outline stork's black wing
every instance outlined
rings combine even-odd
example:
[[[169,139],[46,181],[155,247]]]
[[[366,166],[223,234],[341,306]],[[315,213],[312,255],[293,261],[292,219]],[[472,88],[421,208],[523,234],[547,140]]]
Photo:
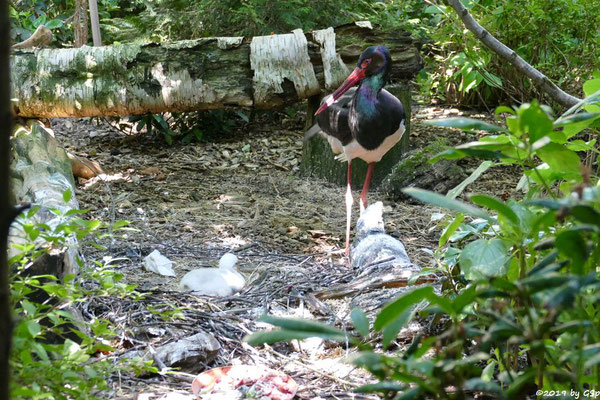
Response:
[[[340,141],[345,146],[353,140],[348,122],[349,111],[351,104],[352,98],[357,88],[352,88],[345,93],[338,101],[327,108],[317,116],[317,125],[310,128],[305,134],[305,141],[320,131],[324,132],[328,135],[334,137]]]

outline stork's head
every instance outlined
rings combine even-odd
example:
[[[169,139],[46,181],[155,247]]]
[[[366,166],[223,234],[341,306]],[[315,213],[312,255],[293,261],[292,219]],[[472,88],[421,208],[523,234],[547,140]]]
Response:
[[[386,46],[380,46],[369,46],[360,56],[356,67],[353,72],[349,75],[339,88],[322,104],[315,114],[316,115],[320,113],[333,104],[347,91],[352,87],[359,83],[366,78],[373,76],[381,76],[382,87],[388,79],[391,69],[391,57],[389,51]]]
[[[219,268],[221,269],[232,270],[236,270],[236,265],[238,261],[238,257],[231,253],[225,253],[221,258],[219,262]]]

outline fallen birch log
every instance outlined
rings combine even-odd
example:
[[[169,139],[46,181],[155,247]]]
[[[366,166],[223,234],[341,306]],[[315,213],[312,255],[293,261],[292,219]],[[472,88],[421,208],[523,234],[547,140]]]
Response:
[[[385,43],[390,49],[395,61],[391,79],[407,80],[414,77],[423,64],[413,39],[405,32],[382,32],[371,28],[369,23],[357,23],[336,28],[307,33],[297,30],[289,34],[251,38],[233,37],[209,38],[168,43],[133,44],[65,49],[16,50],[12,58],[11,78],[16,114],[23,117],[39,118],[126,115],[166,112],[180,112],[236,106],[270,108],[292,103],[321,93],[321,88],[331,89],[341,83],[348,64],[353,68],[362,50],[368,45]]]

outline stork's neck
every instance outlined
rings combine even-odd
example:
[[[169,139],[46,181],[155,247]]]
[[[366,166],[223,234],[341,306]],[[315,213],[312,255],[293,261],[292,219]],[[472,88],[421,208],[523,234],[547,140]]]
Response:
[[[376,106],[378,102],[378,97],[379,93],[385,84],[382,74],[373,75],[363,79],[355,95],[354,107],[359,110],[361,114],[368,116],[376,110]]]

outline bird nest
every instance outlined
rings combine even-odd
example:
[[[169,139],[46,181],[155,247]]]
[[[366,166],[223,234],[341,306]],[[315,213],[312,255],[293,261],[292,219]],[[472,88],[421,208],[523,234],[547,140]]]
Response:
[[[87,260],[103,260],[123,274],[127,283],[135,283],[140,299],[97,297],[82,305],[84,318],[106,318],[119,334],[115,353],[104,356],[116,360],[135,350],[159,350],[161,346],[200,332],[212,335],[220,345],[215,357],[196,366],[201,370],[235,364],[264,365],[287,373],[299,384],[298,399],[347,398],[354,387],[372,381],[371,375],[344,362],[352,350],[344,344],[309,340],[298,343],[251,347],[242,340],[249,333],[269,328],[255,320],[264,313],[280,316],[311,318],[351,331],[350,312],[355,306],[363,309],[372,318],[379,308],[404,290],[396,273],[381,264],[362,276],[341,261],[345,218],[342,188],[322,181],[297,176],[302,147],[303,113],[299,112],[294,116],[258,116],[255,121],[215,141],[165,147],[163,139],[125,133],[104,122],[96,126],[86,121],[55,120],[52,124],[58,139],[72,152],[98,161],[106,172],[105,183],[96,178],[81,181],[77,194],[81,207],[90,210],[88,216],[106,221],[127,219],[135,230],[118,239],[106,237],[97,241],[108,249],[83,248]],[[389,201],[374,189],[369,195],[370,201],[383,200],[386,232],[402,241],[412,262],[419,267],[433,266],[431,251],[437,247],[438,231],[430,216],[436,209],[422,205]],[[234,251],[240,260],[238,266],[248,282],[242,292],[227,298],[200,297],[177,291],[179,280],[188,270],[213,264],[227,251]],[[190,382],[194,375],[181,370],[176,373],[141,376],[119,374],[110,377],[113,392],[104,394],[111,398],[130,398],[137,392],[139,399],[157,399],[169,391],[191,396]],[[156,249],[175,263],[176,278],[164,277],[142,270],[142,258]],[[425,143],[440,133],[413,121],[412,130],[417,143]],[[414,321],[397,338],[398,347],[408,343],[422,326]],[[377,398],[354,393],[354,398]],[[155,365],[161,364],[160,357],[155,356]],[[488,179],[497,184],[497,175]]]
[[[121,332],[118,341],[112,345],[120,350],[111,356],[116,360],[140,350],[155,349],[168,343],[202,332],[210,333],[219,343],[218,355],[207,363],[199,363],[195,372],[219,366],[247,364],[265,366],[287,373],[299,384],[297,398],[304,399],[347,397],[353,388],[372,381],[371,377],[362,370],[355,369],[344,361],[352,351],[343,343],[333,343],[316,340],[251,347],[242,340],[249,333],[266,329],[267,324],[255,322],[259,316],[266,313],[278,316],[315,319],[350,331],[353,327],[349,315],[353,307],[359,307],[372,317],[377,309],[406,289],[401,287],[383,289],[376,284],[355,289],[356,271],[323,255],[313,256],[270,253],[257,244],[236,252],[240,259],[247,260],[242,270],[248,276],[246,289],[235,295],[224,298],[203,297],[177,291],[153,289],[143,293],[142,299],[95,297],[85,307],[85,315],[104,318],[112,322],[116,331]],[[107,397],[116,398],[131,398],[131,393],[142,392],[150,399],[159,399],[167,393],[191,394],[190,382],[195,375],[180,371],[176,373],[142,377],[122,375],[112,377],[113,392]],[[407,344],[421,327],[413,322],[397,339],[399,345]],[[154,358],[155,365],[162,365],[161,361]],[[380,270],[382,277],[389,271]]]

